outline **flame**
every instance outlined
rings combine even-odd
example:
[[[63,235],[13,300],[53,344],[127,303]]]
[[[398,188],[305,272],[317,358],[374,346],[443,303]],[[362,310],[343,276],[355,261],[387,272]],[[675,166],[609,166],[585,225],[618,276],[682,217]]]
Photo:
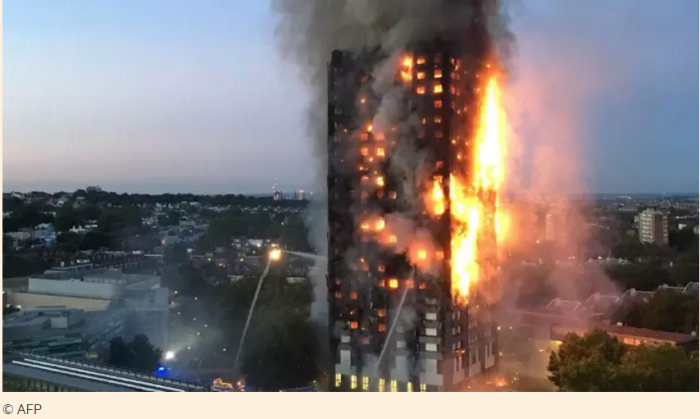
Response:
[[[433,215],[437,216],[441,216],[445,212],[446,208],[446,202],[443,189],[443,180],[442,176],[434,176],[432,190],[430,196],[430,200],[432,203],[432,211]]]
[[[401,71],[401,77],[404,82],[410,82],[412,79],[412,75],[413,61],[412,57],[406,57],[402,60]]]
[[[498,82],[495,76],[489,74],[484,85],[476,89],[482,99],[475,137],[471,141],[472,147],[463,150],[471,153],[472,158],[464,159],[463,152],[458,152],[457,160],[471,162],[469,167],[462,167],[450,177],[450,204],[452,219],[451,268],[452,272],[452,292],[457,301],[461,303],[468,301],[470,293],[474,286],[486,272],[492,272],[495,267],[489,265],[493,261],[485,260],[482,255],[495,253],[497,242],[502,240],[507,229],[508,223],[506,216],[499,211],[498,192],[503,180],[502,161],[503,157],[502,142],[504,120]],[[496,240],[488,240],[491,236]]]

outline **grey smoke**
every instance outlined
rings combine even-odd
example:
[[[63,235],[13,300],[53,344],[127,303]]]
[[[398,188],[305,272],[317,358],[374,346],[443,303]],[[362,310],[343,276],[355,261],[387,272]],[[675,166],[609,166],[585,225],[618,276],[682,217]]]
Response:
[[[416,168],[432,160],[427,152],[418,150],[414,136],[421,123],[416,115],[404,114],[403,104],[406,93],[405,88],[393,83],[402,54],[411,44],[441,36],[447,39],[461,40],[465,37],[464,31],[474,19],[476,5],[488,10],[487,24],[496,38],[499,53],[509,53],[509,47],[499,45],[502,41],[507,44],[511,39],[501,0],[272,0],[272,7],[279,15],[276,36],[281,55],[295,65],[311,96],[307,116],[307,133],[315,154],[317,171],[314,199],[311,203],[306,217],[310,243],[320,255],[327,255],[328,226],[326,201],[327,197],[326,181],[328,164],[327,145],[328,141],[327,110],[327,64],[334,49],[358,53],[367,48],[380,47],[386,58],[373,69],[373,93],[380,101],[373,123],[387,133],[395,125],[399,133],[396,145],[388,145],[392,150],[389,170],[402,184],[399,190],[404,216],[410,216],[419,200],[417,188],[425,179],[417,177]],[[327,325],[326,261],[318,261],[312,276],[316,301],[312,307],[312,319],[323,325]],[[420,226],[401,225],[400,231],[415,232]],[[359,207],[351,204],[351,209],[360,214]],[[353,255],[344,255],[348,258],[356,260]]]

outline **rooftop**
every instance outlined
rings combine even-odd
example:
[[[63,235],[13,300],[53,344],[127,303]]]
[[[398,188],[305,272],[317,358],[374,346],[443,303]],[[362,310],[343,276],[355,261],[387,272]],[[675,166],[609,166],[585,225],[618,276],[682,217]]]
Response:
[[[96,364],[80,361],[40,356],[16,352],[5,352],[3,356],[3,373],[15,376],[40,380],[70,387],[80,390],[94,392],[175,392],[204,391],[206,387],[193,383],[156,376],[145,372],[121,368],[103,364]]]
[[[93,311],[88,315],[84,310],[72,309],[60,306],[42,307],[32,309],[26,309],[3,317],[3,342],[8,342],[39,337],[50,337],[63,335],[67,333],[76,334],[83,333],[96,326],[112,316],[117,315],[117,311]]]

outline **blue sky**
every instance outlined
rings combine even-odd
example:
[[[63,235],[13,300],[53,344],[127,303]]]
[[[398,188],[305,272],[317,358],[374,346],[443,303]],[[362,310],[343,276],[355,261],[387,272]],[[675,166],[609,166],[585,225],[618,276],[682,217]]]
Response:
[[[4,5],[4,189],[9,190],[72,190],[92,184],[120,192],[151,192],[252,193],[269,191],[274,182],[287,189],[308,187],[314,174],[310,147],[303,124],[307,96],[291,68],[277,57],[273,36],[275,18],[265,1],[81,0],[5,0]],[[575,103],[566,115],[552,113],[552,120],[571,119],[568,129],[580,153],[580,177],[590,190],[598,192],[674,192],[698,190],[698,1],[690,0],[655,1],[651,0],[521,0],[513,13],[513,28],[519,41],[516,63],[522,62],[557,75],[543,87],[542,106],[557,110],[556,101]]]

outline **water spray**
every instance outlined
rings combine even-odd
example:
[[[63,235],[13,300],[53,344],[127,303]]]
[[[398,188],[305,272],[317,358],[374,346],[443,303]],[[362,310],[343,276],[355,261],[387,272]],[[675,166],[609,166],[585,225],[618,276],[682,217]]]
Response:
[[[244,327],[237,352],[234,361],[233,372],[235,377],[238,372],[238,366],[245,340],[252,316],[257,300],[261,290],[264,279],[268,275],[270,267],[273,261],[277,261],[280,259],[282,251],[276,248],[270,251],[267,263],[264,270],[259,279],[258,283],[248,314]]]

